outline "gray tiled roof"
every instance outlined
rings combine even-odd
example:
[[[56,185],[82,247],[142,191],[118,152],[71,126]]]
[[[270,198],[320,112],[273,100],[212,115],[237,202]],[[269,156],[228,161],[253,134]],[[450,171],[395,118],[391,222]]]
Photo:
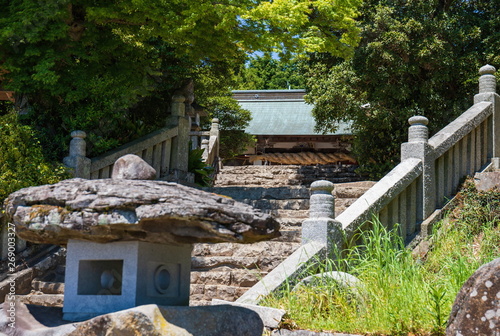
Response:
[[[278,101],[267,100],[243,101],[239,100],[239,104],[245,109],[251,111],[253,118],[245,132],[255,135],[317,135],[318,133],[314,132],[315,122],[311,112],[314,106],[308,104],[303,101],[288,101],[284,100]],[[335,133],[327,133],[329,134],[342,135],[351,134],[348,123],[341,123]]]

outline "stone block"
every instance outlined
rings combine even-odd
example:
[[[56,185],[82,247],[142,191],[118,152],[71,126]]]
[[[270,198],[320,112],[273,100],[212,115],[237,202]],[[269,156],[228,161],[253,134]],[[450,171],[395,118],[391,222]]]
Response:
[[[68,320],[80,320],[145,304],[174,305],[189,305],[190,264],[191,245],[174,246],[133,241],[129,242],[116,242],[103,244],[74,240],[70,240],[68,244],[65,294],[64,299],[64,318]]]

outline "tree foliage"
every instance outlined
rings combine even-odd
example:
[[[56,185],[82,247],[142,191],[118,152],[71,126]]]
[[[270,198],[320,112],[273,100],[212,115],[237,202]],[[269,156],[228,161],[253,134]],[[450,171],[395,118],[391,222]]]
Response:
[[[500,3],[496,1],[474,0],[421,1],[413,0],[366,0],[361,10],[359,20],[361,27],[361,41],[352,59],[346,61],[318,52],[311,59],[306,77],[309,91],[308,101],[315,104],[314,114],[319,131],[331,131],[339,120],[351,120],[356,138],[354,149],[361,164],[361,172],[370,172],[373,178],[379,178],[399,162],[399,149],[402,142],[406,141],[407,129],[407,119],[413,115],[424,115],[429,118],[431,133],[441,128],[470,106],[477,86],[477,72],[480,66],[489,63],[498,67],[500,63],[499,17]]]
[[[31,128],[23,125],[19,122],[17,114],[12,112],[0,117],[0,211],[2,207],[4,199],[11,193],[19,189],[35,185],[55,183],[64,178],[68,177],[66,170],[59,164],[53,164],[47,161],[43,156],[40,144]]]
[[[303,89],[305,86],[305,80],[301,68],[303,61],[298,59],[284,60],[274,58],[268,54],[252,57],[241,69],[236,77],[236,89],[243,90],[262,90],[285,89]]]
[[[358,30],[353,19],[360,0],[295,0],[257,1],[251,0],[195,1],[129,0],[121,1],[61,0],[41,1],[19,0],[0,0],[0,68],[6,70],[4,86],[17,92],[18,108],[30,113],[29,118],[46,144],[57,144],[46,149],[57,157],[64,155],[60,144],[67,143],[69,131],[76,129],[86,129],[90,141],[89,152],[94,155],[135,136],[139,136],[164,123],[173,91],[187,78],[199,79],[204,76],[222,83],[224,78],[233,78],[233,73],[244,61],[246,53],[256,50],[277,51],[283,55],[313,51],[328,52],[340,57],[349,56],[358,40]],[[214,87],[205,86],[205,96],[211,96]]]

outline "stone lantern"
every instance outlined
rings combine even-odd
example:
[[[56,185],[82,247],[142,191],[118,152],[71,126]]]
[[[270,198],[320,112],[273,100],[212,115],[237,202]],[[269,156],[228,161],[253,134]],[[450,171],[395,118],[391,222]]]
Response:
[[[37,243],[59,244],[67,247],[66,275],[63,313],[65,320],[76,321],[145,304],[170,305],[189,305],[190,267],[192,244],[202,242],[216,243],[221,242],[251,243],[279,236],[279,224],[267,214],[228,198],[170,182],[158,181],[114,179],[88,180],[76,178],[49,185],[22,189],[10,195],[7,201],[6,212],[16,227],[18,236],[26,240]]]

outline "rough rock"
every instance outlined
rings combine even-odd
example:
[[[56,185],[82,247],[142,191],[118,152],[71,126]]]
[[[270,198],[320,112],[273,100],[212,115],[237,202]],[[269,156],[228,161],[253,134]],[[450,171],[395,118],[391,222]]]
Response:
[[[132,336],[148,335],[149,336],[186,336],[193,335],[184,329],[166,321],[160,309],[155,305],[146,305],[114,313],[99,316],[87,321],[78,324],[75,330],[67,335],[70,336],[94,336],[109,335]]]
[[[15,295],[15,300],[27,304],[39,305],[47,307],[63,307],[64,299],[64,294],[44,294],[40,292],[36,292],[31,294],[25,295]]]
[[[261,336],[263,332],[263,324],[258,314],[248,309],[226,305],[199,307],[160,307],[156,305],[145,305],[113,313],[103,315],[78,323],[70,323],[62,320],[62,308],[27,305],[17,302],[15,306],[15,318],[13,323],[9,319],[9,301],[0,310],[0,335],[19,336],[94,336],[109,335],[132,336],[191,336]],[[9,324],[14,323],[14,329]]]
[[[363,289],[363,283],[356,277],[347,273],[338,271],[333,271],[331,272],[325,272],[309,276],[301,280],[293,289],[293,291],[298,291],[305,286],[315,288],[319,291],[323,291],[327,288],[335,288],[346,294],[349,300],[354,300],[360,309],[365,303],[362,291]]]
[[[454,336],[465,335],[500,335],[500,258],[480,267],[464,284],[456,297],[448,322],[448,326],[446,330],[446,335]]]
[[[264,328],[263,323],[258,314],[251,310],[241,307],[226,305],[219,305],[215,306],[183,307],[159,307],[166,320],[173,324],[186,330],[195,336],[262,336]]]
[[[490,172],[476,173],[474,176],[474,182],[475,186],[478,191],[487,191],[491,190],[500,186],[500,172],[496,171],[494,172]]]
[[[15,223],[18,236],[32,242],[65,245],[69,239],[81,239],[102,243],[122,240],[172,244],[206,242],[214,243],[223,242],[251,243],[279,236],[279,223],[270,216],[244,204],[225,197],[170,182],[158,181],[112,179],[89,180],[81,179],[69,179],[56,184],[25,188],[10,195],[6,202],[6,212],[11,222]]]
[[[61,321],[62,314],[62,308],[28,306],[20,302],[12,301],[5,301],[0,310],[0,335],[19,336],[65,336],[71,333],[76,328],[71,324],[66,324]],[[34,310],[41,314],[44,318],[34,318]]]
[[[53,308],[28,305],[17,302],[15,306],[15,318],[13,323],[8,316],[9,303],[4,303],[3,308],[0,312],[0,334],[16,336],[94,336],[109,335],[132,336],[146,335],[151,336],[187,336],[192,335],[184,329],[176,326],[166,321],[157,305],[147,305],[113,313],[99,316],[84,322],[78,323],[68,323],[62,320],[62,313],[61,308]]]
[[[313,275],[307,277],[303,279],[295,286],[293,290],[298,290],[302,286],[313,286],[329,284],[333,282],[342,288],[352,290],[356,290],[362,287],[362,284],[360,280],[354,276],[344,272],[334,271],[330,272],[326,272]]]
[[[114,179],[146,180],[155,180],[157,174],[156,170],[140,157],[136,155],[132,154],[128,154],[121,157],[117,160],[113,166],[112,177]]]
[[[282,318],[286,312],[285,310],[268,307],[255,305],[245,304],[233,302],[230,302],[222,300],[214,299],[212,301],[212,305],[230,305],[242,307],[249,309],[255,312],[259,315],[262,320],[265,327],[270,328],[278,328],[281,322]]]

